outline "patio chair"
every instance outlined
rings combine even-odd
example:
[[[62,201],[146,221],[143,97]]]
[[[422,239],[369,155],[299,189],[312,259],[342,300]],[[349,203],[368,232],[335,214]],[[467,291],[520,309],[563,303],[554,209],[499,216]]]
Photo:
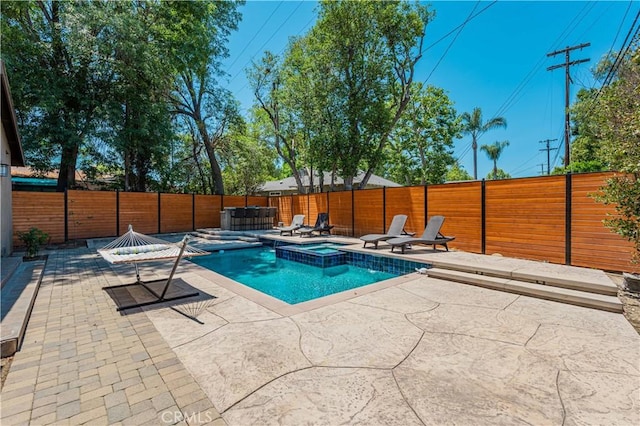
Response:
[[[293,236],[293,232],[300,229],[304,225],[304,221],[305,215],[300,214],[294,216],[290,225],[289,226],[277,228],[280,232],[281,236],[285,234],[285,233],[289,233],[289,235]]]
[[[313,232],[317,232],[320,236],[324,233],[330,234],[331,230],[334,226],[329,224],[329,217],[328,213],[319,213],[314,227],[304,227],[297,230],[301,235],[299,236],[312,236]]]
[[[455,237],[449,236],[445,236],[440,233],[440,230],[444,221],[444,216],[432,216],[428,222],[423,234],[419,237],[407,237],[393,238],[386,241],[391,247],[392,253],[395,247],[400,247],[403,253],[405,253],[405,248],[409,245],[417,244],[432,245],[434,250],[436,249],[436,245],[443,245],[448,252],[448,247],[447,243],[455,239]]]
[[[400,237],[404,234],[408,235],[404,230],[405,223],[408,217],[407,215],[395,215],[393,218],[388,230],[386,234],[368,234],[359,238],[364,242],[363,248],[366,248],[367,243],[373,243],[375,247],[373,248],[377,249],[379,241],[385,241],[393,238]]]

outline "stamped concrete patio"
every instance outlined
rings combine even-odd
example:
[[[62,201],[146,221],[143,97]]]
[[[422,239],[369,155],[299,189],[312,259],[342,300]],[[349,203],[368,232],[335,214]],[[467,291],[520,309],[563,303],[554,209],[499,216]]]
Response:
[[[621,314],[604,312],[439,280],[414,274],[293,308],[185,261],[178,271],[179,288],[194,287],[202,293],[198,300],[119,313],[115,309],[119,298],[102,290],[103,286],[134,281],[133,267],[109,265],[90,249],[52,251],[21,352],[17,353],[2,394],[2,424],[206,424],[251,425],[274,424],[363,425],[458,424],[587,424],[640,425],[640,337]],[[167,276],[170,265],[152,264],[141,269],[143,279]],[[182,314],[202,310],[198,323]],[[133,289],[128,297],[143,301],[146,295]]]

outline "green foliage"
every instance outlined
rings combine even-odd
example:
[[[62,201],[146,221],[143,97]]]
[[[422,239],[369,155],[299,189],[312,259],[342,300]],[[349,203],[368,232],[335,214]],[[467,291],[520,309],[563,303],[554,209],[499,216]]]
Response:
[[[29,231],[24,232],[20,231],[17,232],[18,237],[26,247],[26,257],[33,257],[37,256],[40,246],[48,241],[49,235],[43,231],[36,227],[32,227]]]
[[[58,190],[73,186],[76,167],[79,161],[90,167],[106,161],[122,178],[124,189],[142,191],[166,184],[160,181],[177,135],[184,132],[176,128],[173,106],[168,95],[176,87],[179,76],[207,73],[212,77],[220,74],[220,58],[229,55],[225,46],[231,30],[235,29],[240,17],[236,9],[243,2],[217,1],[179,2],[93,2],[48,1],[3,2],[2,9],[3,58],[7,65],[28,163],[40,170],[60,169]],[[210,125],[203,119],[202,126]]]
[[[285,162],[293,171],[301,191],[301,184],[296,172],[302,165],[311,166],[316,170],[337,171],[345,180],[346,188],[351,187],[353,178],[361,168],[367,169],[368,175],[379,166],[390,134],[408,104],[415,64],[421,55],[420,51],[426,25],[430,15],[426,7],[399,1],[379,2],[323,1],[320,5],[317,23],[308,34],[292,41],[282,61],[268,53],[249,75],[259,104],[268,114],[274,129],[274,145]]]
[[[448,170],[444,179],[448,182],[461,181],[473,180],[473,178],[464,168],[460,166],[457,160]]]
[[[588,161],[572,161],[568,166],[556,167],[552,170],[551,174],[556,175],[570,173],[568,172],[577,173],[596,172],[604,170],[604,166],[600,160],[592,160]]]
[[[493,170],[487,174],[486,179],[489,180],[494,180],[507,179],[511,178],[510,174],[499,168]]]
[[[595,132],[602,144],[601,155],[610,167],[620,173],[608,181],[599,200],[606,204],[614,204],[616,213],[607,217],[604,222],[606,226],[632,243],[634,247],[633,261],[637,263],[640,259],[640,59],[640,53],[637,46],[640,41],[636,38],[635,42],[618,70],[617,78],[608,86],[603,89],[597,103],[592,109],[591,118],[597,127]]]
[[[384,176],[406,185],[443,183],[449,166],[454,165],[453,150],[454,138],[460,137],[461,122],[453,106],[453,102],[448,98],[444,90],[431,86],[424,87],[419,83],[414,86],[410,101],[405,112],[390,137],[390,143],[387,148],[387,155]]]
[[[486,153],[489,159],[493,161],[493,171],[489,174],[495,178],[492,179],[496,179],[498,175],[497,161],[506,147],[509,146],[509,141],[497,141],[490,145],[483,145],[479,148]]]

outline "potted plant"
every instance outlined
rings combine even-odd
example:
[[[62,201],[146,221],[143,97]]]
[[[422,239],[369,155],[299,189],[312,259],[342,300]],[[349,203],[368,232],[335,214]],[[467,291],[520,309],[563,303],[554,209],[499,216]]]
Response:
[[[46,243],[48,241],[49,235],[45,232],[33,226],[29,231],[24,232],[18,231],[17,234],[19,238],[26,247],[26,254],[24,257],[25,260],[32,260],[36,259],[41,245]]]

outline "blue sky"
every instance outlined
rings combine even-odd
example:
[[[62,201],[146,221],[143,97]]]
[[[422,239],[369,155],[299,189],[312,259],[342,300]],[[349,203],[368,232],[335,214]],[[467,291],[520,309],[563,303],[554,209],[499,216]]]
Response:
[[[562,163],[565,77],[564,68],[547,72],[547,67],[564,62],[564,54],[548,58],[547,53],[567,47],[589,42],[591,46],[571,52],[571,60],[590,58],[590,62],[571,67],[571,100],[581,87],[595,86],[590,70],[610,49],[619,50],[640,8],[640,2],[620,1],[583,2],[579,1],[550,2],[512,1],[488,2],[437,1],[427,2],[436,13],[435,19],[428,25],[425,46],[430,46],[465,21],[472,12],[476,13],[489,6],[486,10],[466,24],[461,32],[457,31],[426,51],[417,67],[415,79],[445,89],[459,113],[481,107],[485,121],[498,114],[507,119],[507,129],[497,129],[486,133],[479,140],[480,145],[505,140],[510,142],[497,165],[514,177],[535,176],[547,169],[547,158],[540,140],[559,139],[550,145],[561,149],[551,152],[551,168]],[[230,57],[223,63],[229,76],[224,84],[240,102],[244,110],[250,108],[254,101],[244,70],[266,50],[282,54],[290,37],[304,35],[315,23],[317,3],[310,1],[265,1],[249,0],[240,8],[243,18],[238,31],[230,36]],[[469,173],[474,171],[469,135],[456,141],[454,154]],[[483,152],[478,152],[478,178],[484,177],[491,171],[492,163]]]

